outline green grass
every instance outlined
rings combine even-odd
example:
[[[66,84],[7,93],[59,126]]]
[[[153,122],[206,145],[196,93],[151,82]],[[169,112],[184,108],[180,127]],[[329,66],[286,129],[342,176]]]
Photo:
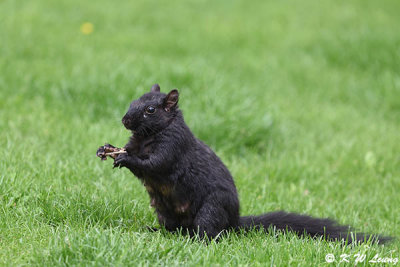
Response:
[[[146,225],[158,226],[149,204],[149,199],[139,181],[126,170],[112,170],[110,161],[102,162],[94,156],[97,147],[107,142],[120,146],[124,145],[129,135],[120,122],[131,100],[138,97],[158,81],[163,91],[178,88],[181,94],[180,105],[188,124],[196,135],[212,147],[232,171],[240,197],[242,214],[257,214],[281,209],[336,219],[340,222],[354,225],[361,231],[400,237],[400,36],[400,2],[396,1],[192,1],[48,1],[0,0],[0,265],[80,265],[204,265],[313,266],[325,265],[325,255],[366,253],[368,260],[378,253],[383,257],[400,258],[399,240],[387,246],[345,246],[320,240],[300,239],[290,234],[252,232],[248,234],[230,234],[220,242],[207,245],[180,235],[146,230]],[[81,34],[80,27],[84,22],[93,22],[94,32],[88,35]]]

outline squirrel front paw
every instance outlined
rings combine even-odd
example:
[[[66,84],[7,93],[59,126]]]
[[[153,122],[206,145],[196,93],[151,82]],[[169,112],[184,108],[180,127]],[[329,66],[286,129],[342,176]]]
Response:
[[[129,162],[128,154],[126,153],[122,154],[117,154],[119,155],[115,158],[113,166],[115,166],[112,168],[118,168],[127,167]]]

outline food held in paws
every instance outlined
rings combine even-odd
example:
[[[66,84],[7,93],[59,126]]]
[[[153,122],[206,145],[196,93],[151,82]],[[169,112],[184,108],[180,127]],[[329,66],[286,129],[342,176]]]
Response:
[[[108,156],[114,159],[116,158],[118,154],[122,154],[127,153],[125,149],[126,148],[118,148],[109,144],[105,144],[104,146],[99,147],[99,148],[96,153],[96,157],[97,156],[101,158],[101,160],[106,160]]]

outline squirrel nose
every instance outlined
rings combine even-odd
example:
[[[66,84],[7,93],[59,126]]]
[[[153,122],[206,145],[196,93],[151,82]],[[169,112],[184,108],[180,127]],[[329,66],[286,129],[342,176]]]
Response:
[[[131,121],[127,116],[125,116],[122,118],[122,122],[126,128],[127,127],[130,125]]]

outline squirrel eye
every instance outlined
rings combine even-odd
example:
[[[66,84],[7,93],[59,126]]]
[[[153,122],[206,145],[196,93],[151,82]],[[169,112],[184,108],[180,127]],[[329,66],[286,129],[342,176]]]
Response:
[[[151,114],[155,113],[156,109],[152,106],[148,106],[145,111],[147,112],[145,113]]]

